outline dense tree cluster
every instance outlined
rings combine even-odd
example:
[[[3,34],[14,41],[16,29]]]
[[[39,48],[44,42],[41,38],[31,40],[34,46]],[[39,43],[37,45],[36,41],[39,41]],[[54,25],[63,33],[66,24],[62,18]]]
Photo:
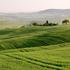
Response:
[[[48,20],[43,24],[38,24],[37,22],[33,22],[32,25],[37,26],[55,26],[59,24],[55,23],[49,23]]]
[[[57,23],[49,23],[48,20],[43,24],[38,24],[37,22],[33,22],[32,25],[35,26],[55,26],[59,24]],[[70,23],[70,21],[67,19],[63,20],[62,19],[62,24],[66,24]]]

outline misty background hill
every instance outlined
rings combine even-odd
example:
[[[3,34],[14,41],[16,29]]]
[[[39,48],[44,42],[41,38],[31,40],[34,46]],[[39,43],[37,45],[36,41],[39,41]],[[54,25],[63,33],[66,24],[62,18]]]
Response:
[[[40,11],[38,12],[26,13],[22,12],[18,13],[0,13],[0,20],[3,21],[1,20],[6,21],[18,21],[23,23],[24,22],[30,23],[33,22],[37,22],[42,23],[46,21],[47,19],[50,23],[51,22],[55,23],[53,22],[58,23],[59,23],[64,19],[70,19],[70,9],[49,9],[47,10]]]

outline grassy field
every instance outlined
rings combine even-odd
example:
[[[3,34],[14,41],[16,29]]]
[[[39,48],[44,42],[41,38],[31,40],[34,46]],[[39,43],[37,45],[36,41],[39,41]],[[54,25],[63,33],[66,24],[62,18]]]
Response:
[[[34,26],[28,27],[14,28],[8,29],[10,28],[5,29],[1,29],[0,32],[0,70],[70,70],[70,25],[64,25],[62,26],[63,25],[59,26]]]
[[[22,26],[23,25],[25,25],[24,22],[15,21],[11,21],[3,20],[0,19],[0,29],[11,28],[18,28]],[[27,23],[26,22],[26,24],[27,24]]]

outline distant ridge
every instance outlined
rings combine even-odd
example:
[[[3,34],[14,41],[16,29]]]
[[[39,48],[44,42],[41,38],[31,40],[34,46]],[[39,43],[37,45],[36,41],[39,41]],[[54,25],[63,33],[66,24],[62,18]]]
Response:
[[[0,20],[4,20],[15,21],[20,21],[25,22],[23,21],[34,22],[32,21],[41,22],[46,22],[44,21],[49,20],[49,22],[60,22],[64,19],[70,19],[70,9],[49,9],[45,10],[42,10],[38,12],[26,13],[22,12],[14,13],[2,13],[1,11],[0,16]]]

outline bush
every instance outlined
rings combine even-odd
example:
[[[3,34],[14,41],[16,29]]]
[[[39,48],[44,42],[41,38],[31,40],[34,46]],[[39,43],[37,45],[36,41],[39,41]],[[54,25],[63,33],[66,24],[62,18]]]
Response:
[[[33,22],[32,25],[36,26],[39,25],[35,22]]]

